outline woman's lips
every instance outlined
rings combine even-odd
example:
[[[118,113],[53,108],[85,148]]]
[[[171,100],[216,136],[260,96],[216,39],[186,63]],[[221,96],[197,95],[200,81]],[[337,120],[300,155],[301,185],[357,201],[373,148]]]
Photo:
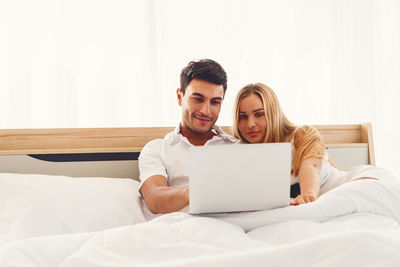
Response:
[[[251,137],[255,137],[261,132],[259,131],[250,131],[252,132],[247,132],[247,135]]]

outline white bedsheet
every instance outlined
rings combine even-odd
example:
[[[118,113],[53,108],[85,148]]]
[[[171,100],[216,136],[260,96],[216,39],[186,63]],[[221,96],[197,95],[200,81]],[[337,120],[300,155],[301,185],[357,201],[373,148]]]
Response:
[[[219,215],[214,218],[189,215],[185,213],[174,213],[161,216],[148,222],[125,226],[94,232],[38,237],[13,241],[0,247],[0,266],[63,266],[252,266],[400,266],[400,183],[368,180],[347,183],[321,196],[316,203],[267,211],[248,213],[226,214]]]

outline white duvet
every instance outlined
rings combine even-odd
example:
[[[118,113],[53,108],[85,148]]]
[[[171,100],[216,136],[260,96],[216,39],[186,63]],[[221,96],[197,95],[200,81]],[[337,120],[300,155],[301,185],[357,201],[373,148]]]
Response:
[[[0,266],[53,266],[233,266],[400,266],[400,182],[364,180],[345,184],[323,195],[315,203],[266,211],[216,215],[212,217],[189,215],[185,213],[174,213],[161,216],[148,222],[126,225],[98,231],[32,237],[15,239],[6,243],[0,247]]]

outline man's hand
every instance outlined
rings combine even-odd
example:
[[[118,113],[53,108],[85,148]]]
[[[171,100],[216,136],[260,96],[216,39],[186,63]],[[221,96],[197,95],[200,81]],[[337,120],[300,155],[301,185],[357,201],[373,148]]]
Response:
[[[316,200],[317,198],[315,194],[311,193],[304,193],[306,194],[301,194],[299,195],[295,198],[291,198],[290,203],[290,205],[299,205],[312,202]]]
[[[144,182],[140,190],[144,200],[149,209],[153,214],[168,213],[180,210],[189,204],[189,190],[188,186],[180,187],[169,187],[166,177],[160,175],[156,175],[149,178]]]

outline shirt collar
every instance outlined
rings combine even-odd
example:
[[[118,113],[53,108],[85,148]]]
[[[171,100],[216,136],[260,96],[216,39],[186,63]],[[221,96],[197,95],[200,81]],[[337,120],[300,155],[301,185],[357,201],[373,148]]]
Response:
[[[220,126],[214,125],[211,130],[215,135],[212,139],[217,138],[215,137],[225,140],[229,141],[233,143],[237,143],[239,141],[236,138],[224,132]],[[174,131],[167,135],[170,140],[170,144],[172,145],[176,143],[183,138],[189,143],[189,142],[186,137],[185,137],[181,134],[180,127],[180,122],[177,127],[174,130]]]
[[[238,141],[238,139],[224,132],[220,126],[214,125],[212,131],[219,137],[225,140],[227,140],[233,143],[239,142]]]

